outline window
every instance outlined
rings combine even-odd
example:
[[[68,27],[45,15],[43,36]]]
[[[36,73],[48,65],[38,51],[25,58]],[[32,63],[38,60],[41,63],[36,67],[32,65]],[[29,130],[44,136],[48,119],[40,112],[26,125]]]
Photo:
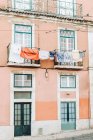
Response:
[[[66,50],[71,51],[75,49],[75,31],[69,30],[60,30],[60,51],[62,51]]]
[[[14,74],[14,87],[32,87],[32,74]]]
[[[76,76],[74,75],[61,75],[60,78],[60,88],[76,88]]]
[[[73,18],[74,14],[75,7],[74,4],[74,0],[58,0],[58,5],[59,9],[58,7],[59,11],[58,13],[61,15],[66,16],[72,16]]]
[[[66,122],[68,122],[69,123],[77,121],[76,120],[76,106],[75,102],[61,102],[61,118],[62,122],[68,123]],[[70,124],[66,124],[68,125]]]
[[[15,91],[14,94],[14,99],[31,99],[32,93],[31,91]]]
[[[14,0],[14,8],[16,9],[27,10],[31,10],[32,8],[32,0]]]
[[[24,47],[32,47],[32,26],[29,26],[16,24],[14,30],[14,43],[19,44],[23,45],[21,46]]]

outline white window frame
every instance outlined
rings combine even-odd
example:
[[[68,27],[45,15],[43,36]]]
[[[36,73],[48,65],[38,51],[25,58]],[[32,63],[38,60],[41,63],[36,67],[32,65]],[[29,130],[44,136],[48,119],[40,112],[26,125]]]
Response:
[[[29,9],[25,9],[23,5],[23,8],[21,9],[19,8],[21,7],[15,8],[15,0],[12,0],[12,8],[19,10],[27,10],[27,11],[30,10],[34,10],[34,5],[33,0],[31,0],[31,5],[29,5],[30,8]],[[24,1],[21,3],[24,4]],[[30,2],[30,0],[29,0],[29,4]]]
[[[60,75],[60,88],[64,89],[65,88],[69,88],[67,89],[71,88],[69,89],[75,89],[76,87],[76,76],[74,75]],[[67,82],[65,87],[63,86],[62,88],[61,81],[62,80],[61,77],[65,77]],[[75,79],[74,81],[75,83],[74,82],[75,86],[71,87],[70,86],[70,77],[74,77]]]
[[[23,87],[28,88],[32,88],[33,85],[32,80],[33,82],[32,78],[32,74],[31,77],[31,86],[24,86],[25,80],[25,75],[26,75],[26,76],[30,74],[18,74],[15,73],[14,76],[14,87],[21,88],[25,88]],[[17,75],[21,75],[22,77],[21,76],[22,79],[16,81],[19,81],[22,83],[22,86],[16,86],[15,84],[16,80],[15,77]]]
[[[22,22],[18,23],[20,22],[15,22],[12,26],[12,42],[10,43],[14,44],[15,41],[14,40],[15,28],[16,23],[17,24],[20,25],[31,26],[32,28],[32,44],[31,48],[34,48],[35,46],[35,25],[34,24],[30,24]]]
[[[57,0],[57,14],[62,15],[62,16],[70,16],[70,17],[76,16],[76,10],[74,10],[74,13],[72,13],[72,15],[68,15],[65,13],[65,14],[62,14],[60,13],[60,5],[59,5],[59,1],[66,2],[66,0]],[[76,6],[73,4],[76,3],[76,0],[73,0],[74,2],[72,3],[74,7],[74,9],[76,9]],[[62,10],[66,11],[65,9]],[[73,11],[72,11],[73,12]]]
[[[59,27],[58,30],[58,50],[60,50],[60,30],[70,30],[75,32],[75,45],[74,49],[77,50],[77,31],[74,30],[76,29],[70,28],[63,28]]]

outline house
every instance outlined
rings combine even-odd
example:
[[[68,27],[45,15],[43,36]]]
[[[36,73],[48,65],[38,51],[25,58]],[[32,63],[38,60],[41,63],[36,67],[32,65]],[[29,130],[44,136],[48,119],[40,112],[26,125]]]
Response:
[[[74,130],[87,129],[93,126],[92,113],[93,112],[92,105],[92,79],[91,74],[93,75],[91,71],[92,64],[90,65],[88,64],[92,63],[92,55],[88,55],[92,53],[92,38],[93,34],[91,32],[93,23],[92,19],[93,18],[89,16],[92,2],[87,2],[79,0],[42,0],[1,0],[0,3],[0,70],[0,136],[1,140],[11,139],[17,136],[24,136],[32,135],[30,136],[44,135],[53,133],[57,133],[63,130]],[[40,57],[40,52],[54,53],[54,57],[52,59],[48,58],[35,59],[29,59],[26,57],[21,57],[18,50],[22,51],[25,47],[29,50],[37,50]]]

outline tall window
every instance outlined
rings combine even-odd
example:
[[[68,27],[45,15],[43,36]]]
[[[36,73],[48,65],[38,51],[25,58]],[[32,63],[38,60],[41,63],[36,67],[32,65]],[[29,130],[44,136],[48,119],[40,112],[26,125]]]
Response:
[[[14,0],[14,8],[16,9],[20,9],[23,10],[21,9],[26,10],[31,10],[32,8],[32,0]]]
[[[74,75],[61,75],[60,78],[60,88],[76,88],[76,76]]]
[[[74,10],[75,8],[74,4],[74,0],[58,0],[58,3],[59,7],[58,5],[59,13],[60,15],[67,16],[72,16],[73,18],[74,14]]]
[[[14,30],[14,43],[21,44],[23,48],[24,47],[32,47],[32,26],[29,26],[16,24]]]
[[[32,85],[32,74],[14,74],[14,87],[30,87],[31,89]]]
[[[75,31],[69,30],[60,30],[60,51],[68,50],[71,51],[75,49]]]

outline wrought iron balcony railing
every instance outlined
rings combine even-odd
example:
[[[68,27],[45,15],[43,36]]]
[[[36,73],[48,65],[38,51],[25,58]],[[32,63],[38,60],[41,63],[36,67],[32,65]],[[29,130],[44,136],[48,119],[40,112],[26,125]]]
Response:
[[[54,64],[54,68],[58,68],[69,69],[82,69],[83,67],[83,58],[85,55],[85,51],[80,51],[79,53],[79,50],[77,55],[75,52],[75,55],[73,51],[60,51],[62,52],[57,52],[56,57]],[[76,57],[76,61],[74,57],[74,59],[73,60],[73,53],[75,58]],[[57,56],[58,53],[59,56]],[[58,57],[60,58],[57,58]]]
[[[7,65],[10,66],[19,66],[23,67],[21,66],[26,67],[40,67],[40,60],[35,60],[23,59],[23,62],[22,63],[18,62],[13,62],[12,60],[12,63],[9,59],[10,55],[10,50],[11,48],[9,47],[12,47],[10,43],[7,47]],[[21,57],[19,55],[20,58],[19,59],[21,59]],[[19,60],[19,61],[20,61],[21,60]]]
[[[14,5],[11,1],[13,0],[8,0],[7,8],[14,9],[12,10],[18,11],[22,11],[27,12],[27,11],[32,13],[32,12],[40,14],[46,14],[44,15],[48,14],[51,15],[49,14],[56,16],[62,16],[80,18],[82,17],[82,4],[67,2],[63,0],[64,1],[60,0],[45,0],[41,1],[43,0],[34,1],[34,0],[31,2],[27,4],[27,3],[18,2],[14,0]]]

